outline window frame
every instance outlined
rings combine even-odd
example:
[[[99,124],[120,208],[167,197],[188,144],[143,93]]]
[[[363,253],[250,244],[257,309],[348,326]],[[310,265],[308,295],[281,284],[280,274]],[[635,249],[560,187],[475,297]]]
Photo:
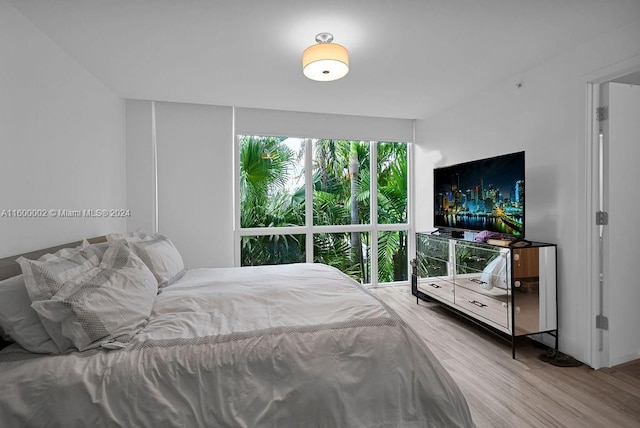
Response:
[[[360,140],[369,142],[369,172],[376,175],[370,181],[370,224],[342,225],[313,225],[313,141],[324,138],[285,136],[289,138],[301,138],[305,143],[304,169],[305,173],[305,225],[299,226],[241,228],[240,185],[240,137],[251,133],[244,132],[240,134],[234,133],[234,207],[234,266],[239,267],[241,262],[241,237],[246,236],[294,235],[305,234],[305,253],[306,263],[314,263],[313,244],[313,234],[325,233],[369,232],[371,237],[370,253],[376,257],[370,257],[371,281],[362,285],[369,287],[404,285],[410,283],[411,273],[410,261],[414,254],[413,223],[413,157],[414,145],[412,141],[396,141],[407,145],[407,151],[407,223],[378,223],[378,168],[377,161],[378,155],[377,144],[383,142],[397,142],[393,141]],[[407,235],[408,246],[407,251],[407,280],[382,283],[378,281],[378,237],[380,232],[393,232],[396,231],[405,231]]]

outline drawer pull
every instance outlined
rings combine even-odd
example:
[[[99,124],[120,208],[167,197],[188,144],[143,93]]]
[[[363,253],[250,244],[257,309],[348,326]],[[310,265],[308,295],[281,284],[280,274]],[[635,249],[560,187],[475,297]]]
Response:
[[[432,283],[427,284],[432,287],[437,289],[441,288],[441,286],[437,284],[433,283]]]
[[[470,303],[482,308],[482,307],[486,307],[487,305],[482,303],[475,300],[470,301],[468,302]]]

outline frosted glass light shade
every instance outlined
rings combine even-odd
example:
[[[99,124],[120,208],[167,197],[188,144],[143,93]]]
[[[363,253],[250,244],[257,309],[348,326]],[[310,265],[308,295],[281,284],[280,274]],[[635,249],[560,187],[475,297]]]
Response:
[[[332,43],[318,43],[307,48],[303,53],[302,59],[304,75],[310,79],[318,81],[330,81],[339,79],[345,76],[349,70],[349,65],[348,52],[346,48],[338,44]]]

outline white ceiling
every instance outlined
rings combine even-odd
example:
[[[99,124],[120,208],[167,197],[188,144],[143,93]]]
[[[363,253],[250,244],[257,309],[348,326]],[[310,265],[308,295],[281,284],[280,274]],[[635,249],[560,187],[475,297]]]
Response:
[[[327,0],[321,1],[279,0],[7,0],[79,63],[123,98],[187,102],[300,111],[405,118],[424,118],[493,83],[513,78],[561,53],[639,19],[640,0]],[[332,32],[335,40],[349,49],[351,70],[344,79],[332,82],[315,82],[304,78],[301,69],[301,54],[319,32]]]

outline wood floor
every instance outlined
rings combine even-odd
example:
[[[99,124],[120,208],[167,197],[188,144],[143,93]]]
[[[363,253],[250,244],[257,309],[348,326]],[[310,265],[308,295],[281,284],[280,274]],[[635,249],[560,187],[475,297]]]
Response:
[[[462,319],[437,305],[420,301],[419,306],[407,286],[374,289],[373,291],[417,331],[458,384],[467,399],[477,428],[562,427],[574,428],[601,427],[640,427],[640,360],[608,369],[595,370],[583,365],[579,367],[557,367],[541,361],[538,356],[545,352],[526,340],[517,348],[516,360],[511,359],[511,347],[509,343]]]

